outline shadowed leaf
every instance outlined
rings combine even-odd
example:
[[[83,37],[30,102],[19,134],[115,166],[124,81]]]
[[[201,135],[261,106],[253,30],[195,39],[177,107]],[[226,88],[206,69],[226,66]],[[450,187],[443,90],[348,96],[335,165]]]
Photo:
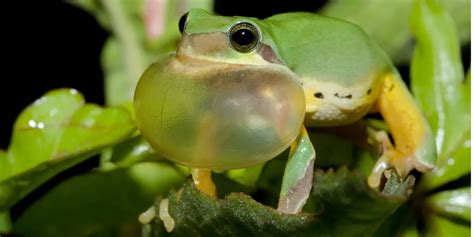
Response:
[[[12,231],[21,236],[55,237],[66,236],[76,237],[85,236],[140,236],[141,226],[138,220],[138,215],[149,207],[156,195],[165,194],[171,187],[175,187],[183,182],[184,177],[171,166],[166,164],[148,162],[135,165],[125,169],[118,169],[106,172],[92,172],[66,180],[50,190],[47,194],[30,205],[16,220]]]

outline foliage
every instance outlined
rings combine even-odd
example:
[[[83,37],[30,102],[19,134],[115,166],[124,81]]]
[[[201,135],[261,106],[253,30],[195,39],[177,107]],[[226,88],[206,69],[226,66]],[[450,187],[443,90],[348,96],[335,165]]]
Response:
[[[83,98],[77,91],[65,89],[51,91],[24,110],[16,120],[9,150],[0,152],[0,231],[27,236],[239,236],[243,235],[284,236],[395,236],[406,235],[467,236],[470,232],[470,183],[466,179],[470,174],[470,73],[465,80],[460,57],[460,42],[468,41],[470,15],[463,11],[471,2],[464,1],[413,0],[378,2],[368,8],[367,0],[332,1],[322,10],[323,14],[335,16],[358,23],[380,42],[394,60],[401,62],[411,59],[411,89],[424,112],[437,139],[439,164],[433,172],[417,176],[416,186],[412,176],[402,181],[394,171],[390,173],[382,190],[370,189],[366,183],[366,177],[374,163],[374,157],[366,150],[332,135],[314,132],[309,134],[317,150],[316,169],[311,196],[302,213],[297,215],[285,215],[274,211],[288,151],[265,164],[254,168],[213,174],[219,198],[213,198],[200,193],[187,177],[189,173],[187,169],[164,160],[152,150],[136,131],[130,111],[131,101],[136,82],[147,65],[157,60],[158,56],[173,49],[179,36],[177,21],[187,7],[200,7],[210,10],[211,1],[191,1],[185,8],[182,1],[126,0],[122,1],[100,0],[74,0],[73,3],[95,15],[99,23],[112,33],[105,45],[102,60],[105,76],[107,105],[120,107],[102,107],[85,103]],[[175,222],[174,230],[169,234],[158,217],[143,227],[136,218],[152,204],[159,211],[161,200],[169,199],[169,213]],[[57,180],[57,175],[98,154],[102,157],[98,167],[78,175]],[[392,27],[385,26],[381,30],[379,22],[399,15],[400,21],[386,20]],[[409,43],[414,36],[415,44],[412,59]],[[153,24],[153,20],[162,22],[162,29]],[[156,7],[163,7],[166,11],[158,12]]]

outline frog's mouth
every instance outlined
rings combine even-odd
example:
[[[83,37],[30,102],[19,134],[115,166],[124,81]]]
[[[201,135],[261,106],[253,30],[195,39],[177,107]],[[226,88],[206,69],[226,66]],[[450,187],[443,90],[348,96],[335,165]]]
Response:
[[[213,32],[210,33],[184,34],[179,44],[176,52],[176,56],[178,59],[183,58],[205,61],[210,61],[214,63],[241,64],[250,65],[275,65],[282,66],[284,64],[278,57],[271,47],[261,42],[260,41],[254,50],[244,53],[236,51],[230,44],[227,33],[223,32]]]

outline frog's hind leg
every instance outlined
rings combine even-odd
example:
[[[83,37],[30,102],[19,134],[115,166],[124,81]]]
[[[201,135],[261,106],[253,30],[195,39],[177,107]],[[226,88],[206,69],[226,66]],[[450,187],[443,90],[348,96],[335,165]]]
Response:
[[[369,178],[369,185],[378,188],[382,172],[390,167],[394,167],[402,178],[407,176],[410,171],[415,169],[421,172],[425,172],[430,170],[434,167],[436,156],[435,143],[430,129],[423,115],[417,106],[412,96],[396,71],[395,70],[385,76],[382,90],[374,105],[374,109],[382,115],[390,130],[395,145],[392,148],[387,136],[380,133],[376,134],[372,132],[372,136],[385,145],[386,150],[375,166]]]
[[[306,130],[303,126],[300,133],[291,146],[289,157],[284,173],[278,206],[278,211],[283,213],[294,214],[299,213],[306,202],[312,186],[313,173],[313,169],[315,157],[315,151]]]
[[[216,188],[211,176],[212,176],[212,171],[208,169],[193,169],[192,171],[192,175],[194,183],[197,189],[210,196],[215,197],[216,197]]]

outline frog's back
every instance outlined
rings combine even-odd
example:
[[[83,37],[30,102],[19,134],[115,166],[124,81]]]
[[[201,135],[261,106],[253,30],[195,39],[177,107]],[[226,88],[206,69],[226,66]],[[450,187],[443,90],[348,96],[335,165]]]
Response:
[[[264,20],[265,23],[263,28],[271,35],[280,56],[291,69],[302,76],[320,76],[319,80],[336,80],[342,84],[349,84],[365,79],[360,79],[359,75],[371,73],[375,71],[380,71],[387,67],[388,62],[384,54],[380,49],[366,34],[360,27],[348,22],[315,14],[307,13],[286,13],[273,16]],[[268,25],[272,27],[264,27]]]
[[[344,21],[309,13],[286,13],[273,16],[262,21],[260,29],[270,36],[268,42],[263,42],[273,46],[284,63],[301,78],[307,99],[307,124],[317,126],[330,126],[350,123],[359,119],[368,112],[381,87],[381,77],[392,69],[391,63],[385,54],[366,34],[362,29],[355,25]]]

